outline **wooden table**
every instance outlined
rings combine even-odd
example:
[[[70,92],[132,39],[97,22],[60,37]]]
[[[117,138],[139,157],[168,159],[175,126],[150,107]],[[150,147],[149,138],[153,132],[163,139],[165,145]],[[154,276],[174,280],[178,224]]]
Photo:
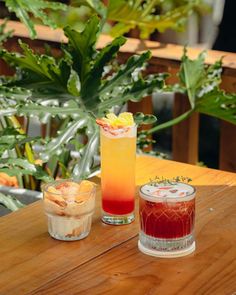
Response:
[[[103,224],[100,220],[100,193],[98,190],[97,203],[97,209],[93,221],[92,231],[86,239],[75,242],[63,242],[55,240],[49,237],[41,201],[35,203],[0,219],[0,233],[1,237],[0,246],[0,295],[53,294],[59,295],[82,294],[165,294],[190,294],[229,295],[236,294],[236,174],[204,168],[143,156],[137,159],[137,185],[144,183],[156,175],[167,177],[182,175],[191,177],[197,189],[196,206],[196,234],[197,248],[194,254],[181,258],[167,259],[150,257],[143,254],[137,248],[139,226],[137,217],[135,222],[127,226],[111,226]],[[136,205],[136,215],[138,210]]]

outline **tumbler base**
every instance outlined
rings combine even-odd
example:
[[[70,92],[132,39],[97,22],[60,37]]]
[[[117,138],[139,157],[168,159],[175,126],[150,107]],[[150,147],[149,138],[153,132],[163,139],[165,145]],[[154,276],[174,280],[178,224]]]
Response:
[[[174,251],[160,251],[149,249],[142,245],[140,241],[138,243],[138,247],[141,252],[147,255],[163,258],[175,258],[185,256],[190,254],[195,251],[196,247],[195,242],[192,243],[188,248]]]
[[[87,237],[90,231],[92,222],[92,213],[78,217],[72,217],[74,216],[69,217],[53,215],[51,214],[47,214],[48,220],[48,231],[51,237],[58,240],[67,241],[74,241],[83,239]]]
[[[123,225],[132,223],[134,221],[135,217],[133,212],[129,214],[123,215],[113,215],[108,213],[104,211],[102,211],[102,221],[107,224],[112,225]]]

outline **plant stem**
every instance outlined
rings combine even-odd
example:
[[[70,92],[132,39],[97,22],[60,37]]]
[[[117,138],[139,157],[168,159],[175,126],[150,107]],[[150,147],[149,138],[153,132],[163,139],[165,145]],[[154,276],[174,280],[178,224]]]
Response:
[[[5,117],[0,117],[0,126],[2,131],[6,126],[6,122],[4,118]]]
[[[8,150],[8,153],[9,157],[13,157],[14,158],[23,156],[21,154],[21,152],[18,146],[17,147],[16,145],[15,150]],[[4,129],[5,128],[11,126],[12,126],[12,125],[11,121],[7,120],[9,119],[7,118],[2,117],[1,119],[1,123]],[[24,187],[23,182],[23,180],[22,175],[18,175],[16,176],[18,183],[19,187],[23,188]]]
[[[183,65],[185,76],[187,93],[191,107],[194,108],[194,100],[192,96],[192,94],[190,90],[190,88],[189,77],[187,73],[186,65],[184,62]]]
[[[156,0],[151,0],[153,1],[148,2],[147,7],[146,5],[144,12],[143,10],[142,16],[144,17],[151,13],[152,8],[153,8],[156,3]]]
[[[189,117],[194,111],[194,109],[190,109],[190,110],[184,113],[178,117],[175,118],[169,121],[154,127],[150,129],[145,133],[150,134],[151,134],[155,132],[158,132],[166,128],[168,128],[181,122]]]
[[[25,134],[25,132],[21,125],[15,116],[11,116],[8,118],[9,120],[12,124],[12,126],[18,130],[20,134]],[[32,149],[29,143],[27,143],[26,142],[25,147],[26,156],[29,161],[29,162],[34,163],[35,159],[34,160],[34,155],[32,151]]]
[[[134,10],[139,9],[137,8],[141,5],[142,1],[143,0],[136,0],[134,4],[132,5],[134,5],[133,8]]]
[[[20,156],[19,155],[18,153],[20,152],[19,149],[19,148],[14,150],[9,150],[8,153],[9,157],[15,158]],[[20,174],[16,176],[18,183],[19,187],[24,188],[23,178],[22,174]]]
[[[18,120],[15,116],[12,116],[8,117],[8,120],[14,128],[18,130],[20,134],[25,134],[25,132]],[[30,143],[25,143],[25,153],[26,157],[29,162],[34,164],[35,162],[34,156]],[[32,175],[28,176],[26,175],[24,176],[25,184],[26,188],[33,189],[33,191],[36,187],[36,183]],[[18,146],[15,147],[16,151],[18,154],[18,156],[20,156],[19,152],[20,150]]]

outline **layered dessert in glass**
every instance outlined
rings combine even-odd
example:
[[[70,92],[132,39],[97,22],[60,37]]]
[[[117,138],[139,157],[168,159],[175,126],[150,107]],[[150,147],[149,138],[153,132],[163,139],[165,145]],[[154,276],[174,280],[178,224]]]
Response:
[[[91,227],[93,212],[94,214],[95,205],[96,185],[92,182],[85,180],[78,182],[71,180],[60,180],[48,184],[43,187],[44,203],[45,212],[48,218],[48,229],[49,233],[53,238],[61,240],[70,241],[83,239],[89,234]]]

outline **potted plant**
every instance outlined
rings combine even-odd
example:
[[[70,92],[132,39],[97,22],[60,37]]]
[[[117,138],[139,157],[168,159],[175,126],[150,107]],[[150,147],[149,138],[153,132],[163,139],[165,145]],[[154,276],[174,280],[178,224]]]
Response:
[[[142,72],[143,67],[150,57],[150,52],[146,52],[139,56],[135,55],[130,57],[126,64],[118,64],[115,59],[117,53],[120,47],[125,41],[125,37],[117,37],[108,45],[99,51],[95,50],[95,46],[100,28],[100,20],[95,16],[90,19],[82,32],[80,33],[68,27],[63,30],[68,38],[68,44],[63,45],[61,57],[56,58],[51,55],[41,55],[34,53],[25,43],[18,41],[22,49],[22,54],[8,52],[2,49],[1,57],[17,69],[15,77],[3,77],[0,87],[0,98],[2,107],[0,111],[1,125],[0,153],[1,158],[0,165],[0,171],[17,177],[19,186],[29,189],[39,190],[41,181],[48,181],[57,176],[80,179],[88,177],[97,168],[94,164],[94,157],[98,151],[99,134],[95,119],[102,116],[109,110],[115,107],[119,109],[129,100],[138,101],[144,96],[158,89],[163,89],[166,75],[162,74],[143,77]],[[22,127],[18,119],[19,115],[28,118],[34,116],[38,117],[43,124],[52,118],[57,118],[59,122],[57,133],[55,137],[29,137],[26,130]],[[138,124],[145,123],[149,124],[155,121],[155,117],[151,115],[144,115],[139,113],[135,117]]]

